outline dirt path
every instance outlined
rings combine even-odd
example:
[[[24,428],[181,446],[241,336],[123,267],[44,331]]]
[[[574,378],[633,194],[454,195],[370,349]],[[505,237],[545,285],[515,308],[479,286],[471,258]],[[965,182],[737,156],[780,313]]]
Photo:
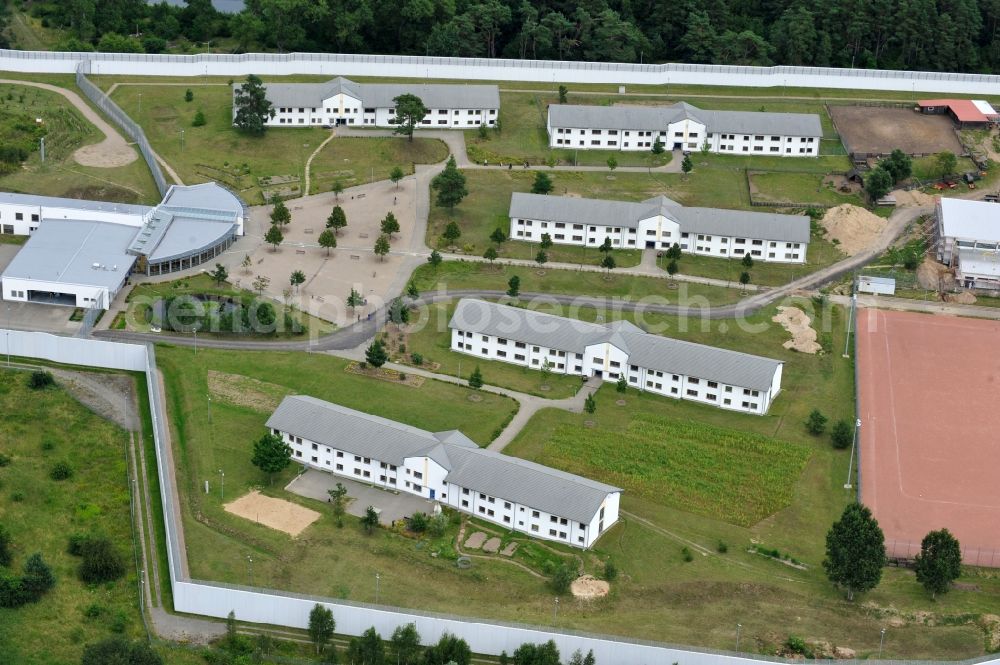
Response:
[[[74,152],[74,160],[81,165],[102,168],[113,168],[127,165],[138,159],[138,153],[115,128],[106,121],[75,92],[50,84],[22,80],[0,79],[0,83],[32,86],[60,94],[65,98],[91,123],[105,135],[104,141],[81,147]]]
[[[314,159],[330,141],[336,137],[336,131],[331,131],[329,136],[323,141],[309,157],[305,165],[304,172],[304,183],[303,196],[307,196],[310,194],[311,184],[311,165]]]

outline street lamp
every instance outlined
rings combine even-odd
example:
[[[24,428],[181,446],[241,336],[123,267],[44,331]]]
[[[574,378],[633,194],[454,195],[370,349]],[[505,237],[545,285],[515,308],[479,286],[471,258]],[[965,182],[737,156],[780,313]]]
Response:
[[[736,642],[736,652],[739,653],[740,649],[740,641],[741,631],[742,625],[738,623],[737,625]]]
[[[208,416],[208,421],[210,425],[212,422],[211,401],[211,397],[209,393],[207,396]]]
[[[553,619],[554,624],[557,620],[559,604],[559,599],[558,597],[554,598]]]
[[[856,418],[854,432],[852,442],[851,453],[849,461],[849,466],[847,478],[844,488],[847,489],[851,489],[852,487],[851,481],[852,477],[852,469],[856,446],[857,436],[858,438],[858,432],[861,426],[861,420]]]
[[[220,500],[224,500],[224,477],[225,475],[223,470],[219,468],[220,480],[221,478],[220,485]]]
[[[844,359],[849,357],[848,351],[852,330],[852,324],[856,314],[857,294],[855,291],[852,295],[851,307],[851,311],[849,315],[847,332],[845,340],[845,346],[843,355]],[[854,287],[852,283],[852,291]]]
[[[376,584],[375,589],[375,604],[378,604],[379,600],[380,582],[380,573],[376,572],[375,577]]]
[[[883,627],[881,630],[880,641],[879,647],[878,660],[881,661],[885,634],[887,630]]]
[[[252,587],[254,586],[253,577],[253,562],[252,555],[248,553],[247,557],[249,566],[249,570],[250,586]]]

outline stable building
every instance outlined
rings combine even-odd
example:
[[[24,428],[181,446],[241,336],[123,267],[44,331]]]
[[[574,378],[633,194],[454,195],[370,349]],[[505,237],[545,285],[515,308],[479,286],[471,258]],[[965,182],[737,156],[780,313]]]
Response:
[[[161,203],[154,207],[8,193],[0,193],[0,230],[5,234],[28,235],[29,239],[0,277],[3,299],[107,309],[132,273],[159,275],[192,268],[218,258],[244,231],[246,211],[239,197],[213,182],[190,186],[174,185],[168,190]]]
[[[546,366],[552,373],[592,377],[616,382],[624,375],[628,386],[663,396],[693,401],[735,411],[764,415],[780,391],[783,366],[781,361],[649,334],[627,321],[596,324],[476,299],[460,299],[449,323],[451,334],[451,350],[485,359],[496,360],[539,370]]]
[[[483,449],[457,430],[433,433],[308,396],[298,395],[285,397],[266,423],[271,432],[291,447],[293,460],[303,465],[385,489],[416,495],[518,532],[580,548],[590,548],[617,520],[622,489],[528,461]]]
[[[572,105],[549,105],[547,126],[551,148],[569,148],[577,150],[651,151],[658,140],[666,150],[696,151],[704,149],[712,153],[793,157],[814,157],[819,155],[823,132],[819,115],[811,114],[702,110],[683,101],[672,105],[658,106],[616,105],[610,106]]]
[[[922,114],[948,114],[958,127],[965,129],[980,129],[987,128],[1000,120],[1000,116],[990,103],[984,100],[952,99],[929,99],[917,101],[917,107]]]
[[[686,207],[664,196],[658,196],[639,203],[522,193],[513,193],[509,210],[511,239],[539,242],[546,233],[554,244],[600,247],[608,238],[614,248],[637,249],[666,249],[677,243],[683,252],[713,257],[742,259],[746,254],[759,261],[779,263],[806,263],[810,237],[810,219],[806,216],[694,207]]]
[[[341,76],[323,83],[270,83],[266,85],[266,95],[276,113],[266,121],[267,126],[278,127],[332,126],[391,127],[396,125],[395,98],[406,93],[420,97],[428,112],[418,128],[451,129],[463,129],[496,126],[500,104],[498,87],[494,85],[357,83]],[[233,83],[234,102],[237,90],[241,84]],[[234,103],[233,118],[236,111]]]

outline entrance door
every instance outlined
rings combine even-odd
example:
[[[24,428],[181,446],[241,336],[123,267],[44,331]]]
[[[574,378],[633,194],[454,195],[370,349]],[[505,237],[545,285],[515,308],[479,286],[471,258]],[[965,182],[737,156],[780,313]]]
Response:
[[[683,147],[682,142],[675,142],[673,146],[674,151],[675,150],[681,150]]]
[[[647,239],[645,247],[648,249],[654,249],[655,247],[655,241],[648,241]]]
[[[336,121],[336,125],[338,126],[345,125],[346,123],[346,119],[344,118],[337,118]]]
[[[430,489],[429,492],[429,497],[431,500],[435,499],[435,491],[434,489]]]
[[[602,378],[602,370],[595,370],[594,372],[594,376],[598,378]]]

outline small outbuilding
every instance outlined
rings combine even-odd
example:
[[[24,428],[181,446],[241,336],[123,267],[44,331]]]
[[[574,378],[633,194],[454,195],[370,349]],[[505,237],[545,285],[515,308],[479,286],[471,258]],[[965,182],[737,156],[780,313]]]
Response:
[[[895,279],[891,278],[868,276],[860,276],[858,279],[857,291],[861,293],[866,293],[880,295],[894,295],[895,289]]]
[[[925,114],[949,114],[960,128],[985,128],[996,122],[1000,121],[1000,115],[989,102],[982,100],[939,99],[918,100],[918,109]]]

